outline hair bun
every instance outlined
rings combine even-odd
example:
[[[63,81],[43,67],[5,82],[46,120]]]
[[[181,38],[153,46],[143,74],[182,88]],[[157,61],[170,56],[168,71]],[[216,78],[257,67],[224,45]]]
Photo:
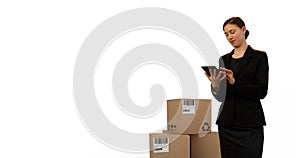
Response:
[[[246,30],[245,37],[246,40],[249,35],[249,32],[250,31]]]

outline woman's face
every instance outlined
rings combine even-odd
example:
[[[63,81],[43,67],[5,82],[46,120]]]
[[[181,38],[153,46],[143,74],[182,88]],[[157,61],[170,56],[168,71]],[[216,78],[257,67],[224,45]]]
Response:
[[[242,43],[246,40],[245,37],[246,28],[244,27],[241,28],[234,24],[229,24],[225,25],[224,29],[224,33],[227,39],[232,46],[236,48],[240,46],[241,46]]]

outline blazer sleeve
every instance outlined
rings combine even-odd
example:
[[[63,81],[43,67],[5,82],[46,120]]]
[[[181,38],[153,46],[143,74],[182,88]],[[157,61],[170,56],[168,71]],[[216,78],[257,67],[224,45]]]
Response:
[[[235,94],[240,96],[252,99],[263,99],[267,95],[268,87],[268,81],[269,71],[268,58],[266,53],[264,52],[259,52],[255,54],[258,59],[258,61],[257,63],[255,81],[252,83],[245,82],[238,80],[236,80],[234,85],[228,85],[233,87],[230,88],[233,88],[235,92]]]
[[[212,94],[215,98],[216,100],[220,102],[224,102],[226,95],[226,79],[225,79],[221,82],[220,87],[220,88],[219,92],[217,92],[213,91],[212,84],[211,86],[211,90]],[[219,59],[219,67],[224,67],[224,62],[221,56]]]

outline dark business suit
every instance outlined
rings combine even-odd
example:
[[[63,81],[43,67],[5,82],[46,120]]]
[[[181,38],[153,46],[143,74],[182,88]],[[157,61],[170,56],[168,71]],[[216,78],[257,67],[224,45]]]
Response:
[[[222,82],[219,93],[213,92],[214,97],[222,103],[217,121],[219,128],[221,146],[222,158],[231,157],[229,158],[238,157],[242,158],[251,157],[261,157],[263,145],[263,126],[266,125],[263,109],[260,100],[264,98],[267,94],[268,88],[268,74],[269,70],[267,54],[265,52],[254,50],[249,45],[238,66],[233,72],[235,80],[234,85],[230,85],[226,79]],[[220,58],[220,66],[232,70],[231,68],[233,51],[227,54],[226,54]],[[252,139],[259,138],[255,141]]]

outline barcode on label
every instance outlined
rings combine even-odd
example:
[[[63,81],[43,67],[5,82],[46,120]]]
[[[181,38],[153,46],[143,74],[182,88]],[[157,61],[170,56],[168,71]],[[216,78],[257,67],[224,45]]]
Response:
[[[193,99],[184,99],[183,101],[183,105],[190,105],[194,106],[195,104],[195,100]]]
[[[153,143],[153,151],[154,153],[159,152],[169,152],[169,138],[167,137],[161,137],[157,138],[158,137],[154,138]]]
[[[169,141],[167,137],[165,138],[155,138],[154,140],[154,144],[168,144]]]

